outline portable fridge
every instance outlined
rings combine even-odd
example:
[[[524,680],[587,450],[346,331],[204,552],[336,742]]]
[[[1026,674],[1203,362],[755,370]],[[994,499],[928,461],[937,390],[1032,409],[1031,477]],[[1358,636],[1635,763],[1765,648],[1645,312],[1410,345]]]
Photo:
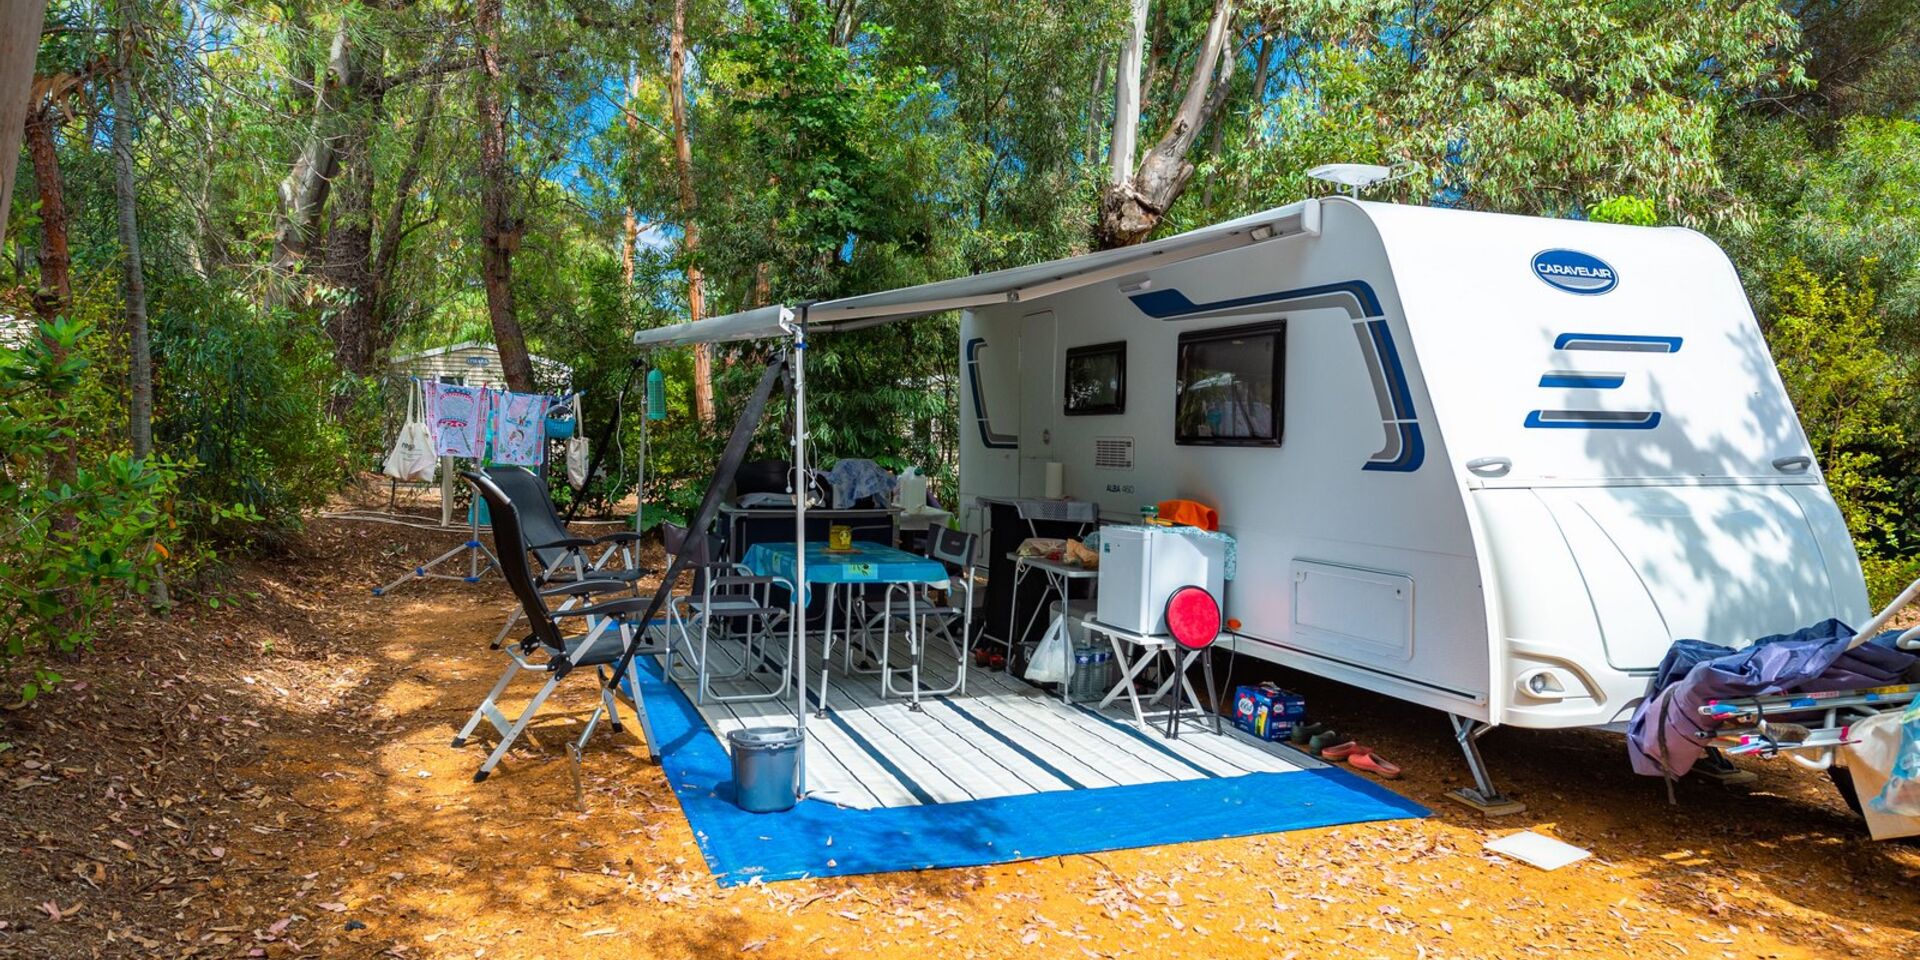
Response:
[[[1223,585],[1227,544],[1219,539],[1184,535],[1175,528],[1112,526],[1101,529],[1096,618],[1099,622],[1146,636],[1165,633],[1164,607],[1169,596],[1178,588],[1189,585],[1203,586],[1224,605]]]

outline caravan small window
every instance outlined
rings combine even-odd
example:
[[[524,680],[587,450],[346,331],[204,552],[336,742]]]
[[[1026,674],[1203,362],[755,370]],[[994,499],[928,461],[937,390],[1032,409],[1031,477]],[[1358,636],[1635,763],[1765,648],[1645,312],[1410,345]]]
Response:
[[[1285,320],[1252,325],[1187,333],[1179,337],[1176,391],[1176,443],[1192,445],[1279,445],[1282,437]]]
[[[1124,413],[1125,404],[1126,342],[1120,341],[1109,343],[1071,348],[1066,353],[1064,411],[1065,415],[1107,415]]]

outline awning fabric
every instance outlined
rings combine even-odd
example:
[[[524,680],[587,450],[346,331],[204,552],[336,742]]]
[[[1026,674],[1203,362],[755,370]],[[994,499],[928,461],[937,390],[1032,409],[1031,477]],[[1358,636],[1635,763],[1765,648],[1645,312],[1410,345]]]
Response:
[[[1164,266],[1279,237],[1320,234],[1320,201],[1308,200],[1144,244],[933,283],[813,303],[804,307],[809,330],[848,330],[954,310],[981,308],[1004,303],[1036,300],[1100,282],[1117,281]],[[794,308],[774,306],[637,332],[633,343],[647,348],[785,336],[783,325],[798,311]]]

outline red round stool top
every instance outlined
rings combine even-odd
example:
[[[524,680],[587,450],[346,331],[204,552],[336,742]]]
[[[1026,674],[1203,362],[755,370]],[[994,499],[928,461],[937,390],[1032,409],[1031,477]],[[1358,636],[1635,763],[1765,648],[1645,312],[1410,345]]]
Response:
[[[1206,648],[1215,641],[1222,627],[1222,613],[1218,602],[1204,587],[1189,585],[1177,589],[1168,598],[1165,613],[1168,631],[1177,643],[1184,648],[1194,650]]]

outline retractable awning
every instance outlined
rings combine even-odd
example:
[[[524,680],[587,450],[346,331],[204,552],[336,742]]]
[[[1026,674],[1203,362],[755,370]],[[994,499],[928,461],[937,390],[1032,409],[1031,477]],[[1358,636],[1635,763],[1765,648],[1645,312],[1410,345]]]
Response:
[[[938,282],[808,304],[803,308],[809,330],[849,330],[949,311],[1036,300],[1100,282],[1115,281],[1156,268],[1263,241],[1290,236],[1317,236],[1320,231],[1320,202],[1312,199],[1149,243]],[[633,343],[640,346],[661,347],[785,336],[798,308],[774,306],[636,332]]]

